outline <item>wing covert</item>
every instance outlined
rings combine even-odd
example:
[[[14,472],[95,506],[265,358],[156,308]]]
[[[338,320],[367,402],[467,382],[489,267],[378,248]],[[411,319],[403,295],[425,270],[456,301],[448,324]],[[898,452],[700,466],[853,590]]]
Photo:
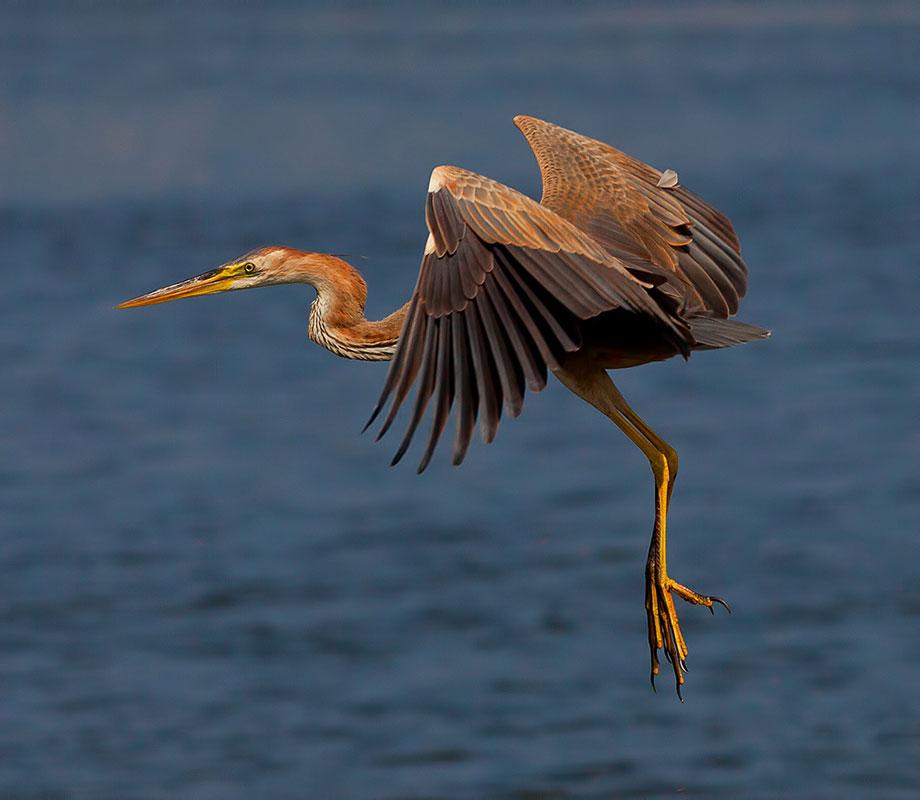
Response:
[[[533,149],[543,177],[543,196],[540,203],[566,219],[626,262],[647,260],[678,277],[677,288],[690,308],[724,318],[735,313],[746,288],[747,271],[740,255],[738,239],[728,218],[680,185],[672,169],[663,173],[604,143],[535,118],[519,116],[513,120]]]

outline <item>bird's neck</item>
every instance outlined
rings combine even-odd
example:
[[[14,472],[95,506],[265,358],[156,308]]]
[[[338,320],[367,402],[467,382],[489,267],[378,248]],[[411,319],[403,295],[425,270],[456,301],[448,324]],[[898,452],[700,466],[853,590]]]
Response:
[[[363,314],[368,287],[357,269],[337,257],[311,254],[309,283],[315,287],[317,295],[311,307],[308,332],[311,340],[343,358],[374,361],[387,361],[392,358],[408,309],[408,303],[380,321],[367,320]]]

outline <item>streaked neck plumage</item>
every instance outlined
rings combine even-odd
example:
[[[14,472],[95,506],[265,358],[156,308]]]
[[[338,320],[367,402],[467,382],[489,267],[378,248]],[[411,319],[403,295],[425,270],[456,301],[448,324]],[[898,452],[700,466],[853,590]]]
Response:
[[[363,316],[368,287],[357,269],[335,256],[292,251],[289,260],[291,268],[299,273],[300,280],[314,286],[318,294],[311,306],[308,331],[311,340],[343,358],[373,361],[387,361],[392,358],[408,309],[408,303],[380,321],[369,321]]]

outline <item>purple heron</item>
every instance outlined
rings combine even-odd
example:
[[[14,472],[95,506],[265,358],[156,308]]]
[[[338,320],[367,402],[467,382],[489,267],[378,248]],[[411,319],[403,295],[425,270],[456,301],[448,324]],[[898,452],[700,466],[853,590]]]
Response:
[[[410,302],[380,321],[365,320],[366,283],[357,270],[338,257],[275,246],[262,247],[204,274],[124,302],[121,309],[181,298],[275,284],[306,283],[316,290],[309,321],[309,338],[342,358],[392,362],[369,426],[388,405],[377,439],[388,430],[414,384],[416,388],[406,432],[392,462],[400,461],[429,406],[432,421],[418,471],[426,467],[453,409],[456,422],[451,462],[462,462],[478,419],[483,441],[494,440],[504,404],[509,417],[520,415],[526,386],[536,393],[545,388],[547,366],[566,387],[612,420],[647,456],[655,478],[655,519],[646,568],[646,603],[652,686],[659,669],[658,650],[671,662],[679,696],[687,653],[672,596],[710,608],[723,600],[695,592],[670,578],[666,558],[666,518],[678,464],[677,453],[630,408],[606,372],[768,337],[769,331],[730,320],[745,292],[747,274],[733,226],[724,215],[681,186],[673,169],[662,173],[605,144],[541,120],[519,115],[514,121],[531,145],[542,173],[543,195],[539,203],[500,183],[457,167],[439,166],[432,171],[425,211],[429,234]]]

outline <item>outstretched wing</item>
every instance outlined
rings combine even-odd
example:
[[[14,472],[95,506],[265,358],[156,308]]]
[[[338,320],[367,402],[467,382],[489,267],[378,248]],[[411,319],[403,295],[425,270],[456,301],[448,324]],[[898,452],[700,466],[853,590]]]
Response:
[[[458,168],[443,166],[433,170],[426,206],[426,218],[430,233],[417,282],[383,390],[369,423],[374,421],[392,394],[392,401],[378,438],[388,430],[414,382],[417,388],[407,430],[393,463],[401,459],[429,404],[433,402],[431,429],[419,469],[424,470],[444,429],[452,406],[456,404],[456,426],[452,462],[462,462],[479,415],[483,440],[492,441],[498,428],[502,403],[512,418],[521,412],[525,386],[539,392],[546,384],[546,367],[557,368],[564,353],[581,347],[580,321],[619,307],[650,317],[685,352],[694,339],[685,324],[665,311],[646,291],[652,286],[633,277],[622,262],[581,230],[546,207],[497,182]]]
[[[543,177],[542,204],[573,224],[628,263],[632,258],[649,261],[678,278],[662,289],[683,297],[690,310],[725,318],[737,311],[739,298],[745,295],[747,274],[733,226],[725,216],[677,183],[677,175],[671,170],[662,173],[608,145],[544,121],[520,115],[513,120],[532,146]]]

